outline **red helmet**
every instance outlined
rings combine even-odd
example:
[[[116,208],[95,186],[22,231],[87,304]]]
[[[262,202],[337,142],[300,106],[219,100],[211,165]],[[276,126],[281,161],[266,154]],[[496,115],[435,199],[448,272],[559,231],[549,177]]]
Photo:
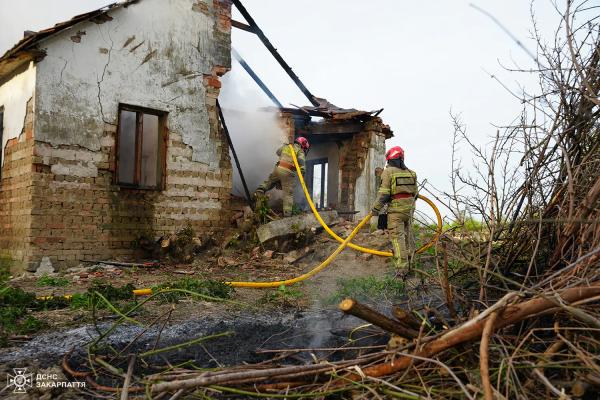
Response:
[[[295,139],[295,142],[298,143],[305,152],[310,148],[310,145],[307,139],[303,137],[299,137]]]
[[[402,148],[398,146],[395,146],[391,148],[386,152],[386,160],[388,161],[392,159],[396,159],[401,158],[399,159],[404,159],[404,152]]]

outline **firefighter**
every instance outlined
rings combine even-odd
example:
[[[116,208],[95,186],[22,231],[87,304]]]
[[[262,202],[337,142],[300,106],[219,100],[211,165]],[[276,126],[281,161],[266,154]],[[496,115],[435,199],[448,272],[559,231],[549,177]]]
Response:
[[[257,189],[254,194],[255,198],[264,196],[266,192],[276,186],[280,186],[283,192],[283,211],[284,217],[288,217],[292,215],[294,189],[294,185],[296,178],[296,170],[293,160],[290,147],[286,144],[279,148],[277,152],[279,159],[273,171],[270,175]],[[295,139],[293,146],[302,174],[305,175],[305,156],[308,152],[310,145],[307,139],[303,137],[299,137]]]
[[[378,192],[379,196],[372,210],[373,215],[378,216],[384,205],[388,203],[387,217],[388,231],[393,247],[393,262],[397,269],[408,269],[410,260],[414,252],[414,247],[412,229],[412,223],[415,206],[415,200],[417,196],[417,177],[415,172],[407,168],[404,163],[404,151],[400,146],[394,146],[386,152],[387,165],[381,176],[381,185]]]

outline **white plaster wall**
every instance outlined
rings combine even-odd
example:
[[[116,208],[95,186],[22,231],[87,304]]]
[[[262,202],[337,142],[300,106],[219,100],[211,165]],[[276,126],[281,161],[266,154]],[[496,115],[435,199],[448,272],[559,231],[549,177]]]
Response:
[[[193,160],[205,163],[212,169],[218,169],[219,154],[216,141],[209,138],[208,115],[205,106],[205,89],[203,85],[203,74],[211,74],[214,65],[229,66],[229,33],[215,32],[213,17],[192,9],[195,0],[143,0],[126,8],[116,9],[108,14],[114,19],[103,23],[83,22],[41,43],[48,55],[37,66],[35,138],[56,145],[78,145],[94,151],[99,150],[104,123],[116,124],[119,103],[123,103],[167,111],[169,129],[181,135],[184,142],[193,148]],[[75,43],[70,37],[80,35],[80,43]],[[206,6],[212,10],[213,4],[210,0]]]
[[[376,134],[371,134],[371,142],[369,148],[367,159],[365,161],[365,166],[361,174],[356,180],[355,193],[355,210],[360,212],[357,215],[357,220],[363,218],[370,210],[376,199],[378,188],[376,187],[375,170],[378,167],[384,168],[386,163],[385,156],[385,140],[384,136]]]
[[[26,112],[26,107],[27,103],[34,95],[36,76],[36,68],[31,62],[27,70],[15,76],[0,87],[0,107],[4,106],[3,127],[3,131],[1,147],[3,153],[8,140],[19,136],[23,129]],[[0,157],[3,163],[5,158]]]

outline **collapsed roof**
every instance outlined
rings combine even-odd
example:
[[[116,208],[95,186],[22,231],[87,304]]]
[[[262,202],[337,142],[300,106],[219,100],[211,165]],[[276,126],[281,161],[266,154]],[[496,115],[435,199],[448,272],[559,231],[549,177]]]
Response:
[[[126,7],[133,3],[137,3],[140,0],[124,0],[124,1],[113,3],[90,12],[74,16],[69,20],[55,24],[54,26],[37,32],[27,31],[22,39],[0,57],[0,81],[5,79],[16,70],[32,61],[39,61],[45,56],[45,52],[37,47],[40,42],[47,38],[72,27],[81,22],[90,21],[100,24],[112,20],[108,12],[121,7]]]

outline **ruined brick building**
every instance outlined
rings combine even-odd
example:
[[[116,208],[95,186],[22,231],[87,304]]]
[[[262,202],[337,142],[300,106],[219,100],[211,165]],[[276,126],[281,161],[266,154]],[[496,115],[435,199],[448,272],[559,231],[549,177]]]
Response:
[[[230,228],[232,172],[227,139],[219,121],[216,105],[222,77],[231,67],[231,0],[128,0],[82,15],[39,32],[26,32],[25,37],[0,59],[0,261],[17,271],[23,267],[34,271],[44,257],[59,266],[75,265],[83,260],[111,258],[136,254],[136,243],[140,237],[157,238],[189,225],[198,230],[220,230]],[[329,206],[348,213],[366,213],[375,191],[373,176],[375,166],[383,166],[384,140],[392,134],[374,112],[339,109],[327,103],[320,107],[280,110],[289,136],[304,134],[315,144],[309,158],[308,180],[322,185],[316,199],[321,207]],[[322,180],[313,180],[315,173],[322,175]],[[310,117],[326,117],[315,123]]]
[[[231,167],[226,142],[219,131],[215,108],[220,85],[219,78],[230,66],[230,20],[231,4],[227,1],[142,0],[124,2],[83,15],[26,37],[0,59],[0,102],[3,117],[0,204],[0,252],[18,263],[33,267],[46,255],[54,262],[74,264],[83,258],[104,258],[130,253],[134,241],[146,232],[156,237],[189,223],[198,228],[223,225],[230,186]]]

